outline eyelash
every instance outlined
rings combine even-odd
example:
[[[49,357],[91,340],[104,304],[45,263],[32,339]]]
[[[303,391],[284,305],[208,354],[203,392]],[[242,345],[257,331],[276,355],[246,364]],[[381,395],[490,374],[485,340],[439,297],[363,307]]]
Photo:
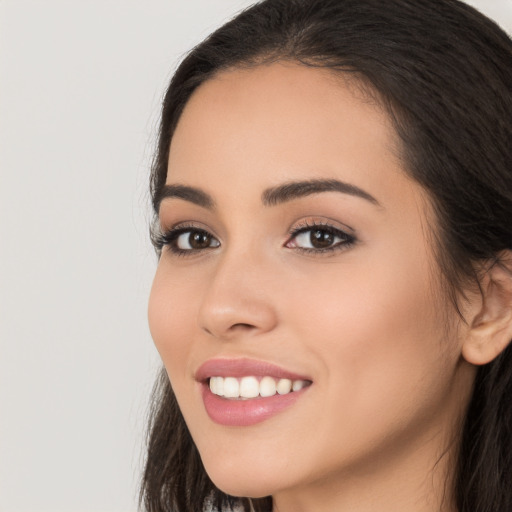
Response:
[[[340,239],[340,241],[328,247],[322,248],[293,247],[293,249],[306,254],[325,254],[348,249],[356,243],[356,237],[340,229],[326,223],[317,221],[309,222],[307,221],[300,225],[294,228],[290,232],[290,238],[285,245],[287,245],[300,235],[316,229]]]
[[[306,233],[315,229],[333,236],[340,239],[340,241],[328,247],[322,248],[300,247],[301,246],[288,247],[300,252],[308,254],[325,254],[350,248],[357,240],[354,236],[323,222],[314,221],[310,223],[306,222],[294,228],[289,232],[290,238],[286,241],[285,246],[286,247],[301,234]],[[208,236],[214,240],[218,240],[206,230],[193,225],[182,225],[173,228],[163,233],[156,235],[154,243],[156,248],[159,252],[165,247],[169,247],[169,249],[174,255],[186,257],[197,253],[216,248],[217,247],[209,247],[202,249],[180,249],[177,245],[177,241],[180,236],[186,233],[196,233]]]
[[[194,253],[201,252],[208,249],[199,250],[187,249],[188,250],[180,249],[177,245],[177,239],[183,234],[196,232],[194,233],[204,234],[216,239],[206,230],[191,224],[189,225],[182,225],[172,228],[166,232],[160,233],[155,237],[154,244],[159,253],[165,247],[169,247],[170,251],[177,256],[190,256]]]

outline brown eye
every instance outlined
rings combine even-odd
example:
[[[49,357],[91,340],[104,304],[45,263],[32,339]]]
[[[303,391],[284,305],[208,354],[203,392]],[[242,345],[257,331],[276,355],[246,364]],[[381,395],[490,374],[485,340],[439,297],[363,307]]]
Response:
[[[210,246],[211,240],[211,236],[204,232],[194,232],[190,233],[188,242],[191,248],[196,249],[202,249]]]
[[[310,230],[310,243],[313,248],[323,249],[329,247],[333,244],[335,240],[335,236],[331,233],[327,231],[320,229]]]
[[[313,226],[299,229],[292,233],[293,236],[286,246],[290,248],[295,248],[307,252],[316,252],[318,253],[327,252],[331,250],[347,248],[355,242],[355,237],[345,232],[331,226]]]
[[[188,230],[181,233],[175,240],[176,248],[183,251],[200,250],[218,246],[221,244],[212,235],[205,231],[201,230]]]

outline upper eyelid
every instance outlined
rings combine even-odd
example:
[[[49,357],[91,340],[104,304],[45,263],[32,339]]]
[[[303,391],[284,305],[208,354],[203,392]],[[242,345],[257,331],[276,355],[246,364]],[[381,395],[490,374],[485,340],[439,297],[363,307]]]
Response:
[[[290,235],[298,232],[316,228],[325,228],[340,232],[352,237],[356,237],[356,230],[350,226],[330,218],[309,218],[293,223],[289,231]]]
[[[195,231],[207,233],[209,235],[220,242],[220,238],[215,234],[208,228],[195,225],[183,225],[177,224],[176,226],[163,231],[163,234],[169,234],[180,235],[189,232],[193,232]]]
[[[205,224],[201,222],[195,221],[181,221],[172,223],[169,225],[165,223],[160,220],[159,226],[161,233],[167,233],[176,231],[181,230],[192,230],[205,231],[217,238],[217,236],[211,228]]]
[[[295,236],[300,233],[316,228],[322,228],[331,230],[350,237],[357,238],[356,230],[350,226],[337,220],[328,217],[312,216],[293,222],[286,233],[288,237]],[[159,231],[161,235],[164,235],[179,231],[182,232],[197,230],[206,232],[220,242],[222,237],[217,234],[216,230],[200,221],[190,220],[184,220],[173,222],[168,224],[159,218]],[[287,237],[286,241],[290,240]]]
[[[300,235],[316,229],[322,229],[329,232],[340,238],[343,238],[347,241],[351,240],[353,242],[357,241],[357,237],[353,234],[349,233],[348,230],[344,230],[333,226],[329,224],[316,224],[297,228],[290,230],[289,237],[285,243],[286,245],[292,240],[296,238]]]

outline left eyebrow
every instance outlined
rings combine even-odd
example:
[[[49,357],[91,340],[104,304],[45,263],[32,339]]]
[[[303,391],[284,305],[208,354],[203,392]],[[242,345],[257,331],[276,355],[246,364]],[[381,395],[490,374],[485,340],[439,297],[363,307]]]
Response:
[[[311,180],[290,182],[274,187],[265,190],[262,195],[262,201],[265,206],[274,206],[281,203],[318,193],[334,191],[362,198],[377,206],[382,206],[372,195],[360,188],[352,184],[333,179],[319,179],[317,180]]]
[[[187,186],[179,184],[172,184],[174,185],[165,184],[162,188],[156,195],[154,200],[155,210],[159,212],[160,205],[163,200],[167,198],[178,198],[192,203],[204,208],[212,210],[215,208],[215,203],[212,197],[207,193],[199,188]]]

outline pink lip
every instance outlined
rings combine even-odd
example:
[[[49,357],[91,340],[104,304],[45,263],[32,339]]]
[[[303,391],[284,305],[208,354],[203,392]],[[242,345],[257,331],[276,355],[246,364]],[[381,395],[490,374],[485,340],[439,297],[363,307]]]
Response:
[[[249,426],[259,423],[268,419],[294,404],[308,390],[309,386],[299,391],[281,395],[277,394],[271,397],[262,397],[246,400],[239,400],[227,399],[216,395],[211,392],[208,385],[208,377],[219,376],[225,377],[229,376],[240,378],[246,376],[270,376],[277,379],[286,378],[292,380],[312,380],[307,377],[284,369],[270,363],[246,359],[215,359],[206,362],[195,372],[195,378],[201,385],[201,394],[206,411],[211,420],[219,424],[227,426]]]

